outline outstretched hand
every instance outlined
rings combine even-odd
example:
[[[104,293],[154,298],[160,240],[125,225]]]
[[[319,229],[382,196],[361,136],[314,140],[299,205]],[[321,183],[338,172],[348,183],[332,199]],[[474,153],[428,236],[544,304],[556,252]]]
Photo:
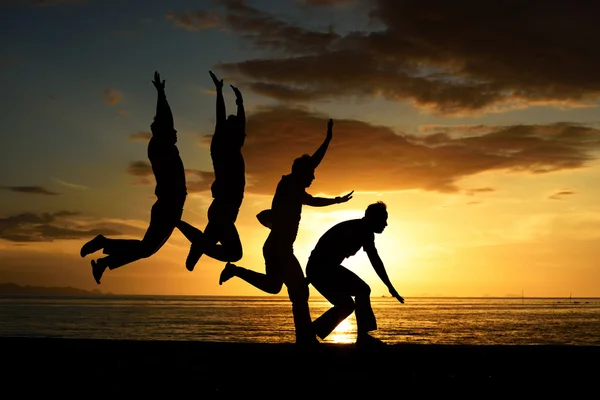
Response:
[[[217,89],[222,89],[223,85],[223,79],[219,80],[216,76],[212,71],[209,71],[209,73]]]
[[[154,74],[154,79],[152,82],[154,85],[156,89],[160,91],[165,89],[165,80],[160,81],[160,75],[156,70]]]
[[[348,201],[352,198],[352,195],[354,191],[352,191],[347,194],[343,196],[339,197],[338,198],[340,203],[344,203]]]
[[[390,294],[394,297],[401,303],[403,304],[404,303],[404,299],[398,294],[398,292],[393,288],[390,289]]]
[[[236,86],[232,85],[230,85],[232,89],[233,90],[236,97],[236,101],[243,101],[243,99],[242,95],[240,91]]]

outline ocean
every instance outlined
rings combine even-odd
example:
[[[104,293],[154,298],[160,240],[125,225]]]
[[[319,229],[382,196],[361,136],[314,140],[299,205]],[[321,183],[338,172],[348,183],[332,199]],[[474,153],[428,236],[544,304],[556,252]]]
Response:
[[[258,343],[271,343],[294,342],[294,330],[290,302],[286,297],[156,296],[115,295],[111,296],[58,296],[2,295],[0,299],[0,337],[30,337],[192,341]],[[388,343],[482,345],[600,345],[600,298],[581,299],[519,298],[406,298],[404,305],[391,298],[371,298],[379,329],[371,334]],[[356,338],[356,321],[353,313],[323,342],[332,343],[353,343]],[[317,298],[310,301],[311,316],[315,319],[330,306],[326,300]]]

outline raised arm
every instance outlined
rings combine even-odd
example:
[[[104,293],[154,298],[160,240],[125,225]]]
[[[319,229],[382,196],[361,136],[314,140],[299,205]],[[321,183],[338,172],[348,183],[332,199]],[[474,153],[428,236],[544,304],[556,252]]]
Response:
[[[230,85],[235,94],[236,98],[237,112],[237,117],[241,125],[243,130],[245,131],[246,120],[242,94],[241,93],[238,88],[232,85]]]
[[[320,163],[324,157],[330,142],[332,138],[332,131],[333,123],[332,119],[329,119],[327,127],[327,132],[326,137],[324,141],[321,145],[311,157],[313,165],[313,168],[317,169],[316,168]]]
[[[158,94],[156,112],[153,125],[157,128],[153,134],[164,135],[171,135],[174,131],[174,119],[169,105],[166,98],[165,89],[165,80],[160,81],[160,76],[158,72],[155,72],[153,82]]]
[[[217,125],[224,123],[226,119],[226,111],[224,99],[222,90],[223,88],[223,79],[219,80],[212,71],[208,71],[215,85],[216,90],[217,94],[216,109],[216,121]]]
[[[348,201],[352,198],[353,191],[343,196],[339,196],[334,198],[328,198],[314,197],[306,192],[303,199],[303,204],[306,205],[316,207],[321,207],[336,204],[344,203]]]
[[[391,295],[397,299],[402,303],[404,303],[404,299],[400,296],[390,281],[382,261],[374,244],[375,243],[371,243],[363,247],[375,271],[381,280],[387,287]]]

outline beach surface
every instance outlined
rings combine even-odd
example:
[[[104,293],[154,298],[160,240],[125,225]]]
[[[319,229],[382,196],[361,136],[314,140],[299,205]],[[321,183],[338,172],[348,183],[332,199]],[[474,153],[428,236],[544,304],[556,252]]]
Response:
[[[495,398],[499,393],[518,397],[526,392],[538,394],[567,389],[570,395],[596,388],[599,370],[600,346],[485,346],[398,344],[375,349],[361,349],[351,345],[322,344],[316,349],[300,348],[293,344],[264,344],[179,341],[132,341],[1,337],[4,392],[11,398],[28,398],[35,395],[57,395],[61,398],[117,398],[145,396],[171,398],[191,397],[196,398],[333,398],[337,399],[381,396],[399,398],[409,395],[427,398],[452,395],[479,398]]]

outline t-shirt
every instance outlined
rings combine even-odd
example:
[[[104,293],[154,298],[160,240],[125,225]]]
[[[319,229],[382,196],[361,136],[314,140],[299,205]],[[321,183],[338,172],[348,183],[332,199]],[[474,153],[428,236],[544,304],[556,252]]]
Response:
[[[365,247],[374,246],[374,232],[368,228],[364,219],[354,219],[339,223],[331,228],[321,236],[315,247],[311,253],[310,258],[326,261],[325,263],[339,265],[343,260],[356,254],[360,249]]]
[[[294,176],[290,175],[283,175],[277,186],[272,202],[271,211],[272,209],[272,220],[271,235],[277,239],[290,244],[294,242],[296,238],[300,222],[303,200],[306,195],[305,188]]]
[[[245,164],[243,156],[241,152],[241,147],[237,143],[237,139],[233,140],[227,137],[229,132],[226,132],[223,124],[218,124],[212,139],[210,149],[215,177],[215,179],[211,187],[212,196],[216,199],[221,199],[229,201],[241,201],[243,199],[245,186]]]
[[[155,195],[160,199],[168,200],[181,201],[186,197],[187,193],[184,166],[174,141],[164,138],[153,136],[150,140],[148,147],[148,156],[156,181]]]

